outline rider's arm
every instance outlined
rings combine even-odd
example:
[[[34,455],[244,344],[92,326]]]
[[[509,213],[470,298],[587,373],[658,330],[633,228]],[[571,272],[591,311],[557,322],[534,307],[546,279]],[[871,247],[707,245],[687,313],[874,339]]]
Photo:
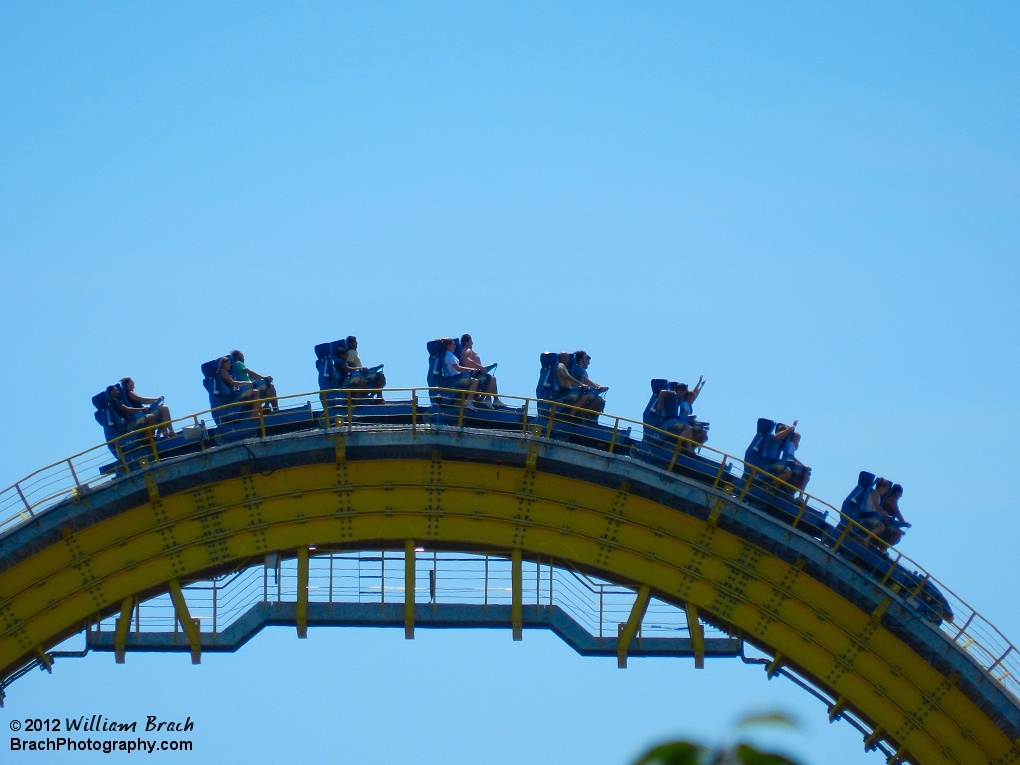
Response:
[[[462,366],[469,371],[480,371],[484,370],[484,366],[478,361],[476,361],[474,356],[464,353],[461,362]]]
[[[584,383],[576,379],[567,372],[564,364],[560,363],[557,368],[557,379],[559,384],[564,387],[581,387]]]
[[[687,399],[692,405],[699,395],[705,384],[704,376],[699,376],[698,382],[693,389],[689,390],[687,395]]]

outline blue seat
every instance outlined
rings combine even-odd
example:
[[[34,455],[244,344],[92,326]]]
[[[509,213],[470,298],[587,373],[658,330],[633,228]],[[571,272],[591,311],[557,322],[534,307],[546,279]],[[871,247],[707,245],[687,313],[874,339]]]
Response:
[[[91,398],[96,411],[93,416],[103,429],[105,438],[109,442],[124,434],[126,430],[126,421],[115,409],[108,393],[104,390]]]
[[[767,420],[765,421],[771,423],[767,433],[764,433],[758,448],[758,461],[757,466],[766,470],[775,469],[775,466],[783,462],[784,441],[780,441],[775,438],[775,430],[777,423]],[[761,420],[759,420],[759,426],[761,426]]]
[[[774,431],[776,423],[766,418],[759,418],[757,422],[757,432],[745,452],[744,462],[749,465],[760,468],[765,464],[764,452],[765,442],[769,440]]]
[[[335,367],[336,352],[346,350],[346,339],[331,342],[321,343],[314,346],[319,389],[323,391],[340,389],[346,381],[347,375]]]
[[[442,371],[443,361],[445,353],[445,346],[441,340],[436,339],[427,342],[426,346],[429,357],[429,361],[427,375],[427,384],[431,387],[441,387]]]
[[[865,508],[868,496],[876,481],[876,475],[866,471],[860,471],[857,486],[853,489],[841,505],[841,514],[853,520],[857,521],[869,515]]]
[[[657,428],[661,427],[663,420],[661,413],[655,410],[659,393],[666,388],[669,383],[665,378],[654,378],[650,381],[651,395],[642,415],[642,420],[644,424]]]
[[[430,387],[429,394],[431,404],[435,407],[452,405],[454,399],[459,400],[459,396],[438,390],[456,388],[466,378],[471,376],[466,373],[458,373],[454,375],[448,375],[445,366],[446,345],[442,340],[437,339],[427,342],[426,346],[429,354],[429,365],[427,375],[427,383]],[[455,340],[455,354],[460,362],[461,349],[459,340]]]
[[[536,388],[536,398],[539,400],[552,400],[553,384],[557,362],[557,354],[552,352],[545,352],[540,355],[540,362],[541,366],[539,379]]]
[[[667,409],[657,412],[656,407],[660,393],[664,390],[671,390],[678,384],[673,381],[669,381],[664,378],[654,378],[650,381],[651,395],[642,415],[643,423],[655,428],[666,429],[670,420],[676,418],[679,413],[678,401],[675,394],[667,398]],[[645,436],[645,440],[660,440],[659,435],[650,432]]]
[[[433,407],[439,407],[445,404],[450,404],[450,394],[446,394],[436,389],[452,387],[453,380],[446,375],[444,366],[445,354],[445,345],[442,340],[436,339],[427,342],[426,346],[429,357],[429,361],[427,373],[427,383],[429,387],[429,394],[430,402]]]
[[[149,439],[145,433],[131,434],[130,422],[117,412],[109,393],[105,390],[92,397],[92,402],[95,408],[94,417],[103,430],[107,445],[111,453],[120,460],[126,461],[132,469],[138,466],[140,459],[151,460],[151,449]],[[121,396],[125,395],[124,387],[117,385]],[[118,469],[118,465],[107,466],[108,471]]]

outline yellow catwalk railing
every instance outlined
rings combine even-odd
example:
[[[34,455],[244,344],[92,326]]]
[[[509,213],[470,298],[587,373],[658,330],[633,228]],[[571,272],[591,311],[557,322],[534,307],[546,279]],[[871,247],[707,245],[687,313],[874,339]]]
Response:
[[[137,442],[142,441],[141,461],[175,457],[157,453],[157,442],[152,427],[146,431],[136,431],[111,442],[120,459],[104,443],[33,472],[0,492],[0,536],[64,500],[89,492],[114,480],[139,462]],[[936,584],[953,610],[953,618],[944,620],[938,628],[1015,698],[1020,699],[1020,658],[1006,636],[919,564],[891,547],[890,563],[915,568],[923,581]],[[421,431],[470,425],[471,411],[465,407],[464,391],[447,391],[448,396],[460,401],[445,409],[450,424],[439,424],[427,405],[430,388],[386,389],[386,397],[400,396],[411,403],[406,423],[384,424],[364,415],[363,401],[347,398],[347,404],[333,405],[321,391],[279,398],[286,408],[301,407],[308,412],[307,430],[326,427],[359,430],[382,428]],[[681,457],[681,443],[674,435],[630,419],[588,411],[579,417],[577,410],[545,400],[541,404],[552,409],[552,416],[536,423],[539,403],[536,399],[501,396],[521,410],[518,418],[502,427],[528,437],[551,437],[555,423],[595,422],[605,427],[605,441],[598,445],[619,454],[629,438],[639,442],[643,434],[653,432],[663,441],[675,444],[673,458],[667,469]],[[212,415],[212,409],[174,420],[175,427],[186,434],[191,451],[216,448],[217,444],[208,438],[208,428],[216,427],[203,419]],[[700,446],[700,453],[718,462],[721,468],[712,483],[715,488],[733,488],[738,498],[742,498],[741,487],[729,485],[729,466],[741,467],[746,475],[762,472],[738,458],[707,446]],[[837,548],[851,528],[862,536],[869,533],[841,515],[834,505],[805,493],[799,502],[803,512],[809,509],[828,513],[839,522],[840,535],[832,546]],[[265,416],[260,408],[254,438],[267,437]],[[126,460],[120,447],[130,439],[135,446],[133,455]],[[359,404],[359,416],[353,416],[353,404]],[[751,482],[743,481],[744,493]]]
[[[535,609],[559,606],[596,639],[617,638],[620,625],[625,623],[634,604],[634,590],[546,561],[524,561],[523,580],[527,607]],[[299,581],[296,559],[281,559],[270,565],[241,566],[232,572],[186,585],[189,613],[203,632],[218,633],[243,615],[251,606],[297,600]],[[422,553],[416,563],[418,574],[411,599],[417,602],[471,604],[482,606],[511,605],[512,595],[511,561],[504,553],[490,552],[460,553],[434,550]],[[308,582],[309,602],[333,603],[403,603],[408,596],[404,579],[404,554],[399,551],[358,551],[311,555]],[[177,632],[180,623],[168,593],[136,604],[130,628],[137,632]],[[653,599],[643,620],[638,638],[689,635],[689,625],[684,610]],[[120,616],[116,614],[97,622],[91,629],[97,633],[113,633]],[[716,638],[726,634],[708,625],[704,632]]]

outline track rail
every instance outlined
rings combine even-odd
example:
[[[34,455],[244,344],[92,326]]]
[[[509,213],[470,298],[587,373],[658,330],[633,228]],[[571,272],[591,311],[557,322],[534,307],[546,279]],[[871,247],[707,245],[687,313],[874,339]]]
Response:
[[[635,594],[617,648],[622,662],[652,597],[686,611],[689,625],[703,621],[767,653],[769,674],[791,673],[827,701],[830,717],[849,715],[868,730],[867,744],[888,750],[893,760],[934,765],[1020,762],[1020,704],[997,670],[1009,667],[1010,653],[986,666],[963,636],[978,620],[935,626],[897,582],[862,569],[806,532],[751,505],[729,479],[684,476],[629,456],[625,432],[641,426],[621,418],[603,417],[607,443],[582,445],[557,440],[551,424],[544,430],[522,414],[519,426],[484,429],[437,423],[421,406],[405,425],[361,421],[308,408],[310,426],[274,436],[259,428],[256,436],[227,444],[199,443],[193,451],[149,464],[121,462],[125,474],[82,480],[80,460],[69,460],[76,473],[70,490],[53,491],[54,477],[28,514],[0,535],[0,677],[13,677],[69,636],[121,613],[114,631],[123,636],[135,605],[166,594],[195,661],[209,642],[189,612],[188,585],[257,563],[272,555],[294,562],[297,580],[294,620],[300,635],[319,612],[308,596],[314,550],[403,549],[405,562],[418,550],[492,550],[512,561],[510,621],[516,637],[523,626],[521,568],[525,560],[538,560],[622,585]],[[404,598],[404,631],[413,634],[417,604]],[[405,593],[415,591],[415,568],[405,566]],[[31,506],[28,483],[20,482],[15,494]],[[91,458],[96,465],[112,458],[100,452]]]
[[[83,496],[117,479],[116,475],[100,470],[111,465],[110,445],[104,443],[35,471],[0,492],[0,537],[49,508],[69,499]],[[918,562],[893,549],[890,564],[913,568],[923,578],[936,584],[946,597],[953,611],[953,619],[943,622],[941,630],[1012,695],[1020,700],[1020,654],[1002,632]],[[308,429],[325,427],[345,429],[350,432],[373,425],[355,421],[350,407],[330,406],[322,391],[280,397],[281,405],[288,407],[308,406],[317,419],[309,419]],[[433,428],[428,405],[430,388],[385,389],[388,396],[402,396],[413,402],[409,425],[412,432],[427,431]],[[646,429],[667,437],[671,435],[637,421],[613,415],[600,415],[598,421],[611,431],[605,447],[612,448],[618,435],[628,430],[638,440]],[[213,410],[207,410],[174,420],[177,429],[191,428],[201,449],[213,446],[201,439],[212,419]],[[538,411],[538,401],[531,398],[503,396],[521,409],[520,435],[548,435],[552,432],[538,432],[528,419]],[[758,471],[737,457],[705,445],[700,450],[723,465],[735,465],[746,471]],[[832,503],[807,494],[803,505],[829,514],[835,520],[843,517]],[[463,391],[447,391],[461,398],[460,425],[466,422]],[[547,431],[557,415],[568,416],[567,408],[555,409]],[[154,458],[158,457],[151,427],[148,431]],[[845,518],[844,529],[854,528],[857,524]],[[131,435],[119,438],[112,444],[125,441]],[[261,434],[267,433],[263,422]]]

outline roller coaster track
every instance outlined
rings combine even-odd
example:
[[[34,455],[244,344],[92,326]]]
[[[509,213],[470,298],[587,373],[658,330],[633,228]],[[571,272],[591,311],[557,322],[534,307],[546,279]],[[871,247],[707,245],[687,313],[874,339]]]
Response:
[[[921,602],[937,581],[920,567],[895,552],[886,572],[864,566],[839,547],[852,524],[833,525],[830,539],[811,532],[799,516],[790,522],[753,503],[729,472],[742,461],[715,451],[723,468],[715,478],[688,474],[631,456],[642,424],[602,415],[605,443],[558,437],[554,415],[544,426],[528,416],[538,402],[521,398],[520,423],[488,428],[461,409],[445,419],[417,403],[428,391],[410,390],[408,416],[386,421],[331,408],[320,392],[286,399],[305,420],[277,429],[261,415],[248,431],[217,437],[196,414],[187,419],[192,444],[177,454],[161,454],[150,435],[140,458],[102,445],[36,472],[0,493],[0,690],[33,666],[50,667],[65,639],[84,632],[89,649],[113,651],[121,662],[130,650],[184,650],[198,663],[203,652],[235,650],[265,625],[290,624],[302,638],[310,625],[393,625],[412,638],[416,627],[505,627],[519,640],[525,628],[550,628],[582,654],[645,656],[744,656],[745,644],[760,653],[769,675],[786,674],[826,703],[830,719],[848,719],[894,763],[1020,764],[1020,706],[1014,647],[990,624],[938,582],[951,613],[935,619]],[[906,587],[889,572],[914,567],[918,587]],[[802,506],[829,511],[831,522],[840,518],[835,508],[811,497]]]

